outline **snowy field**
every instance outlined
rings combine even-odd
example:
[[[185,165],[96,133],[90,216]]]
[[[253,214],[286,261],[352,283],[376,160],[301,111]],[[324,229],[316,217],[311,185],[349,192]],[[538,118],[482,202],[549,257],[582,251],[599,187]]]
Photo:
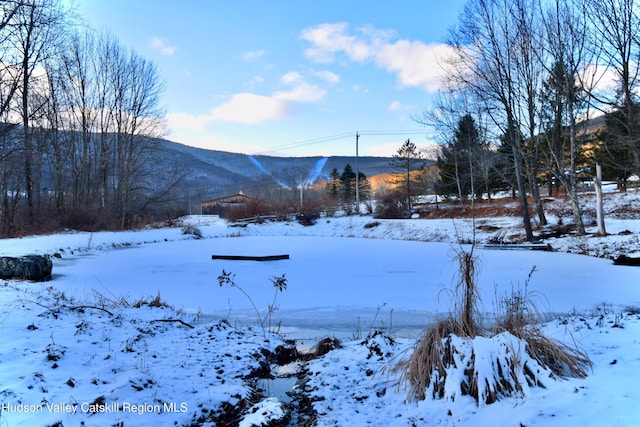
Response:
[[[317,413],[316,425],[586,426],[633,426],[640,420],[640,390],[640,288],[638,267],[614,266],[611,260],[578,253],[611,257],[640,250],[640,220],[618,214],[607,218],[608,237],[568,237],[546,240],[556,252],[483,249],[483,243],[495,236],[498,229],[507,235],[521,234],[520,219],[507,217],[470,220],[375,220],[369,217],[321,218],[315,226],[304,227],[296,223],[272,223],[236,228],[217,218],[193,216],[182,221],[197,227],[203,237],[199,239],[177,227],[124,232],[71,233],[0,240],[0,255],[49,254],[54,259],[53,280],[44,283],[0,282],[0,327],[3,337],[0,349],[0,426],[145,425],[215,425],[216,417],[245,400],[257,405],[236,414],[239,425],[258,424],[279,416],[281,404],[276,397],[257,399],[246,376],[264,362],[260,348],[275,349],[285,339],[295,339],[301,348],[315,344],[322,337],[339,337],[343,346],[305,365],[311,376],[306,386]],[[543,387],[527,389],[521,396],[479,406],[472,400],[406,402],[407,392],[389,368],[410,353],[423,327],[449,312],[457,265],[454,255],[475,238],[479,268],[478,282],[486,324],[491,324],[497,300],[525,286],[546,318],[545,332],[588,353],[594,366],[586,379],[549,380]],[[251,301],[235,288],[217,284],[222,271],[233,273],[233,279],[252,299],[264,320],[274,297],[273,277],[286,276],[287,289],[277,295],[277,308],[270,320],[275,332],[266,343]],[[212,260],[211,255],[290,255],[290,259],[268,262]],[[374,330],[383,331],[375,345],[386,349],[381,357],[372,357],[372,339],[364,339]],[[637,194],[616,195],[616,207],[638,203]],[[149,307],[156,296],[172,307]]]

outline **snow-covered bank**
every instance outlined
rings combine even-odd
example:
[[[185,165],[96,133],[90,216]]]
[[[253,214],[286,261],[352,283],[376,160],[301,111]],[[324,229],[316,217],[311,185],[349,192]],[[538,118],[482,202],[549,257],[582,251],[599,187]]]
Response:
[[[609,259],[557,252],[475,250],[479,258],[479,279],[484,312],[492,315],[496,299],[523,285],[535,265],[528,287],[541,310],[552,317],[543,330],[556,338],[587,351],[594,365],[588,378],[551,381],[542,388],[532,388],[526,395],[479,407],[471,400],[405,402],[407,393],[388,369],[411,350],[421,327],[450,310],[449,290],[456,272],[455,253],[473,234],[480,243],[491,239],[498,229],[519,233],[518,218],[478,218],[474,224],[468,220],[418,220],[386,221],[363,217],[323,218],[312,228],[292,222],[230,227],[226,222],[209,217],[190,217],[183,220],[198,227],[204,237],[200,240],[176,227],[117,233],[68,233],[0,241],[0,255],[47,254],[54,256],[53,280],[43,283],[2,282],[0,288],[0,329],[4,335],[0,350],[0,421],[8,425],[134,425],[213,425],[213,414],[226,412],[253,394],[252,383],[242,378],[264,361],[262,347],[273,349],[282,339],[274,333],[266,344],[250,301],[234,287],[217,285],[222,270],[234,273],[235,281],[248,293],[263,317],[275,294],[271,278],[286,275],[288,290],[278,294],[271,324],[311,346],[319,336],[339,336],[343,346],[310,363],[306,389],[317,411],[317,425],[503,425],[507,426],[534,425],[633,425],[640,416],[635,372],[640,369],[640,336],[638,268],[613,265]],[[637,252],[640,221],[618,217],[607,221],[608,237],[567,237],[550,240],[552,248],[590,253]],[[278,413],[280,401],[258,397],[254,413],[247,406],[237,418],[261,422]],[[211,260],[211,254],[264,254],[289,253],[289,260],[265,262]],[[364,338],[377,328],[394,339],[377,343],[385,348],[384,357],[371,357],[371,341]],[[157,295],[173,307],[128,307],[141,299],[149,302]],[[102,412],[89,412],[91,404],[101,405]]]

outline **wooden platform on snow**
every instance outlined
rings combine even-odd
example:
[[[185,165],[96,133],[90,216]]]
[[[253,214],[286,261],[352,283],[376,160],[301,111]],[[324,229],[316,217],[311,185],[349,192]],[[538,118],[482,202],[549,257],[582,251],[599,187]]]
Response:
[[[531,250],[548,251],[552,251],[551,245],[546,244],[487,244],[483,246],[483,249],[502,250]]]
[[[616,265],[639,266],[640,266],[640,257],[630,257],[625,255],[621,255],[619,256],[612,261]]]
[[[220,260],[228,260],[251,261],[269,261],[289,259],[289,254],[283,254],[281,255],[254,256],[236,255],[212,255],[213,260],[219,259]]]

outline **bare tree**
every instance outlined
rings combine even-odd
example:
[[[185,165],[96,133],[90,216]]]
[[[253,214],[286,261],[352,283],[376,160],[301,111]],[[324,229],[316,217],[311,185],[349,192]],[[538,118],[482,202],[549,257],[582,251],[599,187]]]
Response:
[[[98,92],[96,73],[99,51],[97,53],[95,36],[91,32],[75,33],[70,39],[69,45],[61,61],[62,75],[60,79],[61,91],[66,99],[65,105],[66,109],[63,123],[68,132],[69,153],[71,161],[71,183],[73,198],[72,202],[74,210],[83,207],[95,208],[95,194],[90,184],[95,181],[95,172],[91,168],[100,163],[96,160],[97,152],[93,146],[93,134],[98,130],[96,124],[99,105],[97,104]]]
[[[568,194],[578,235],[584,234],[585,230],[578,195],[578,159],[583,140],[586,136],[585,129],[580,128],[578,119],[579,115],[585,117],[587,103],[582,89],[583,85],[577,84],[577,78],[590,62],[589,45],[590,40],[587,22],[587,11],[580,2],[573,2],[566,0],[554,0],[544,15],[546,31],[546,40],[545,44],[549,57],[548,72],[551,77],[550,81],[555,87],[551,89],[556,93],[554,118],[555,128],[552,136],[550,153],[554,164],[555,178],[559,180]],[[560,127],[564,117],[566,121],[568,146],[563,145],[564,139],[560,137]],[[587,120],[582,121],[586,127]]]
[[[37,111],[39,106],[31,104],[31,89],[43,75],[37,73],[39,66],[43,65],[44,61],[54,55],[59,45],[65,16],[57,0],[23,0],[13,18],[12,24],[15,28],[11,38],[11,48],[18,61],[20,68],[20,83],[18,89],[20,96],[19,114],[21,118],[23,137],[24,163],[24,184],[27,200],[29,221],[33,221],[34,209],[34,199],[39,193],[39,189],[34,189],[34,180],[33,161],[36,157],[31,125],[32,115]]]
[[[638,37],[640,33],[640,18],[637,1],[632,0],[590,0],[586,2],[589,18],[591,22],[602,53],[600,64],[612,72],[615,77],[615,89],[600,86],[592,87],[590,93],[600,107],[606,111],[617,110],[620,114],[608,116],[618,122],[610,128],[619,129],[614,138],[604,142],[608,144],[615,140],[614,150],[621,150],[632,155],[634,170],[628,172],[635,173],[640,173],[640,108],[638,104],[637,95],[640,67],[640,41]],[[625,165],[618,164],[623,169]]]
[[[538,184],[538,157],[540,142],[540,112],[540,95],[543,78],[544,66],[540,57],[542,36],[543,31],[539,24],[541,15],[537,0],[514,0],[512,4],[512,14],[516,30],[513,42],[519,54],[514,56],[515,74],[518,83],[515,87],[519,94],[521,107],[515,110],[519,116],[518,120],[522,125],[527,142],[524,147],[523,157],[525,164],[530,190],[533,196],[539,223],[543,226],[547,224]]]
[[[20,83],[19,68],[16,63],[16,59],[11,48],[16,29],[13,21],[21,5],[20,0],[12,1],[8,0],[0,2],[0,202],[0,236],[6,236],[12,233],[17,204],[19,200],[21,180],[17,179],[20,175],[20,169],[15,166],[22,161],[19,154],[19,148],[15,142],[15,128],[9,115]]]
[[[110,87],[114,95],[112,107],[114,122],[113,176],[113,208],[120,221],[121,225],[125,226],[138,197],[144,193],[144,182],[152,178],[148,163],[153,146],[151,137],[163,136],[164,130],[164,114],[159,105],[160,96],[163,86],[154,64],[133,52],[119,51],[115,50],[111,64]]]
[[[20,82],[19,74],[15,56],[12,49],[12,45],[16,30],[14,19],[23,3],[19,0],[5,0],[0,3],[0,103],[0,116],[8,120],[7,114],[10,109]]]
[[[533,240],[533,235],[527,197],[526,184],[522,163],[524,148],[521,136],[519,116],[522,106],[518,97],[518,79],[516,65],[520,52],[516,44],[519,27],[518,22],[514,21],[512,3],[504,0],[472,0],[464,7],[458,26],[452,31],[450,43],[456,55],[450,65],[453,70],[454,85],[474,91],[478,100],[483,103],[492,120],[511,146],[519,199],[521,207],[526,237],[528,241]]]
[[[48,125],[55,159],[65,158],[65,162],[55,162],[56,188],[64,189],[69,196],[75,222],[94,222],[98,215],[106,224],[113,223],[114,217],[119,226],[125,226],[133,215],[139,214],[160,202],[172,197],[177,181],[185,175],[183,171],[168,171],[161,177],[157,177],[157,160],[154,156],[155,138],[163,135],[163,112],[159,107],[159,98],[162,87],[158,74],[153,64],[121,46],[117,40],[107,33],[82,32],[70,37],[64,54],[47,65],[49,86],[44,92],[47,97]]]

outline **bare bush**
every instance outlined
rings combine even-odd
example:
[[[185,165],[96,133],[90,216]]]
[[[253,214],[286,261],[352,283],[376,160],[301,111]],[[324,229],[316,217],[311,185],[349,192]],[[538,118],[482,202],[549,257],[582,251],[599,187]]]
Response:
[[[192,224],[185,224],[182,228],[182,234],[185,235],[190,235],[194,237],[192,238],[198,239],[202,239],[203,235],[200,229],[196,226]]]
[[[406,200],[406,195],[396,190],[382,193],[378,197],[378,202],[374,210],[373,218],[392,219],[399,219],[408,218],[410,215],[410,210]]]

